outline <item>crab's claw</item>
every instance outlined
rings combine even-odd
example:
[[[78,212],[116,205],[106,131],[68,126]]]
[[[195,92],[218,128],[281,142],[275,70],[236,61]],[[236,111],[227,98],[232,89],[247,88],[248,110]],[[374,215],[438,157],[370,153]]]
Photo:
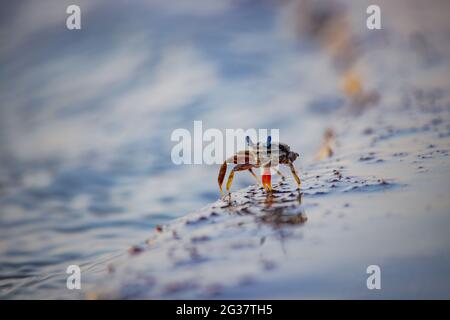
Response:
[[[262,183],[264,188],[268,191],[272,191],[271,182],[271,175],[270,168],[265,168],[262,175]]]

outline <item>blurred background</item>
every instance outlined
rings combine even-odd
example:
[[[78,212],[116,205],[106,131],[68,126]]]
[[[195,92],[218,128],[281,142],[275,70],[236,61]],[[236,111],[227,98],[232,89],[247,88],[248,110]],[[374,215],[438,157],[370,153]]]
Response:
[[[193,120],[202,120],[204,128],[279,128],[281,139],[302,155],[296,166],[301,170],[314,158],[325,130],[344,113],[354,113],[355,121],[364,122],[364,110],[381,105],[400,106],[410,91],[419,86],[449,90],[449,73],[450,1],[375,1],[381,8],[382,30],[368,30],[366,8],[374,1],[262,1],[238,0],[60,1],[43,0],[2,2],[0,34],[0,296],[13,298],[16,293],[44,286],[70,264],[86,265],[122,251],[145,238],[155,226],[199,208],[219,198],[216,176],[219,166],[193,165],[175,166],[171,161],[171,132],[179,127],[193,130]],[[72,3],[81,7],[81,30],[67,30],[66,9]],[[253,183],[249,174],[236,175],[234,189]]]

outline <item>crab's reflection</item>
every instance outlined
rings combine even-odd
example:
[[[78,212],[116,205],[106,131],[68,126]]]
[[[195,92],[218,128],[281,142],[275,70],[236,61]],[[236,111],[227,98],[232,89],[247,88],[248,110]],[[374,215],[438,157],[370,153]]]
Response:
[[[234,193],[232,197],[231,193],[223,200],[225,204],[222,208],[227,210],[229,214],[238,215],[250,215],[255,216],[257,222],[265,224],[269,224],[277,228],[287,225],[299,225],[304,223],[308,220],[302,203],[303,193],[297,189],[293,189],[289,183],[283,181],[274,185],[272,192],[267,192],[261,188],[256,187],[252,188],[244,193]]]
[[[258,217],[258,221],[272,225],[276,227],[279,227],[283,225],[298,225],[303,224],[308,220],[302,205],[302,199],[303,195],[299,190],[297,194],[291,193],[287,196],[282,196],[278,197],[272,193],[268,193],[264,201],[264,207],[261,211],[265,212]]]

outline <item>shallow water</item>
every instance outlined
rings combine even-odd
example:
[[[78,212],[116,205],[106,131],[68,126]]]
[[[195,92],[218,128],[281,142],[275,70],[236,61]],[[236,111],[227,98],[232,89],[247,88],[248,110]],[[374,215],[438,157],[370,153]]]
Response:
[[[296,262],[284,264],[286,274],[295,276],[293,281],[275,281],[283,272],[274,272],[271,284],[278,283],[277,297],[337,297],[346,280],[360,276],[359,268],[374,257],[394,266],[387,277],[400,279],[386,297],[448,297],[449,240],[446,231],[450,206],[447,199],[450,127],[448,70],[448,22],[438,19],[448,6],[438,1],[429,14],[438,18],[422,29],[391,17],[404,14],[405,7],[392,7],[385,20],[389,31],[371,35],[363,28],[354,28],[367,47],[360,57],[368,86],[381,92],[381,102],[361,114],[352,112],[339,87],[339,78],[326,53],[312,43],[292,38],[285,10],[268,3],[262,5],[218,3],[183,7],[179,12],[158,1],[150,5],[139,3],[131,6],[121,2],[111,5],[80,3],[85,10],[86,23],[81,32],[70,32],[62,28],[65,17],[53,12],[64,12],[64,2],[45,1],[38,5],[32,3],[7,8],[11,15],[2,19],[2,28],[9,36],[0,49],[1,70],[0,145],[0,297],[5,298],[77,298],[81,293],[68,291],[65,286],[67,265],[76,264],[89,276],[101,273],[113,260],[128,259],[128,248],[145,240],[157,225],[164,224],[217,200],[219,195],[216,181],[218,166],[194,165],[177,166],[172,163],[170,134],[178,127],[192,130],[193,120],[202,120],[205,128],[280,128],[280,138],[302,155],[296,164],[305,180],[303,202],[308,221],[297,230],[307,241],[292,242],[292,250],[308,253],[309,260],[299,272]],[[312,160],[321,143],[322,133],[331,125],[342,143],[333,159],[318,163]],[[246,292],[244,287],[231,287],[224,291],[224,297],[258,297],[263,281]],[[245,173],[236,176],[233,191],[254,183],[251,175]],[[279,264],[285,257],[279,242],[273,242],[267,250]],[[348,10],[354,24],[358,25],[365,4],[355,4]],[[349,280],[347,297],[370,297]],[[418,28],[425,36],[426,46],[419,46],[411,40]],[[333,183],[333,169],[340,170],[348,180]],[[413,291],[401,290],[413,276],[418,279]],[[418,272],[402,275],[400,265],[406,264]],[[230,270],[229,278],[240,281]],[[351,237],[339,231],[352,230]],[[323,227],[330,236],[320,235]]]

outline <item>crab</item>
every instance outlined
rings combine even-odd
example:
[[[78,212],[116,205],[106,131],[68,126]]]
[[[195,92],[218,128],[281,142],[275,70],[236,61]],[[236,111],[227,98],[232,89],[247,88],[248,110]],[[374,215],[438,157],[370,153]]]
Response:
[[[291,151],[289,145],[283,143],[271,144],[271,136],[267,136],[267,142],[254,144],[251,140],[249,136],[246,137],[247,148],[237,153],[224,161],[220,168],[218,176],[218,180],[221,196],[224,196],[222,186],[226,173],[228,164],[236,164],[231,171],[228,178],[226,186],[226,190],[228,194],[234,177],[235,172],[240,171],[248,170],[256,180],[259,186],[261,184],[258,177],[253,170],[255,168],[262,168],[262,185],[267,192],[272,192],[271,179],[271,175],[272,169],[284,181],[285,177],[278,169],[278,164],[288,165],[299,189],[302,185],[293,162],[299,157],[298,153]]]

